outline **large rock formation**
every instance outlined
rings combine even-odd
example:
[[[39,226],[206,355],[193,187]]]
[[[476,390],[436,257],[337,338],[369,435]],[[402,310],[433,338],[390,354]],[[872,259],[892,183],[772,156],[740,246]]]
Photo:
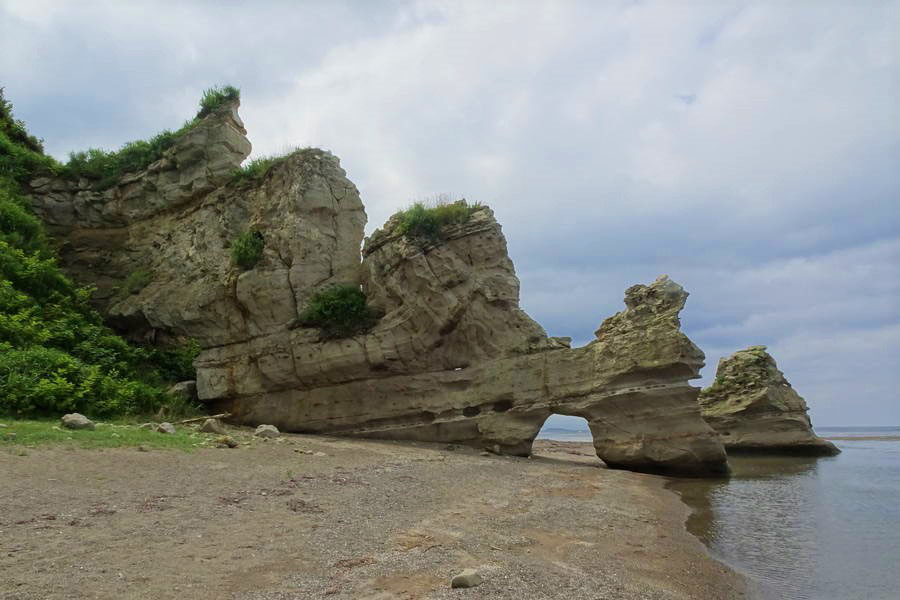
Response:
[[[840,452],[833,444],[816,436],[813,431],[805,401],[790,385],[764,346],[753,346],[720,360],[714,384],[701,392],[699,400],[703,417],[719,434],[728,451],[746,451],[814,455],[834,455]]]
[[[367,239],[359,262],[365,215],[357,191],[332,155],[316,150],[299,151],[280,161],[260,181],[235,178],[233,172],[250,149],[234,104],[208,117],[144,172],[127,175],[110,191],[95,191],[88,182],[33,181],[34,205],[64,241],[63,265],[81,280],[94,283],[113,323],[145,337],[191,336],[205,348],[196,362],[199,398],[246,424],[270,423],[289,431],[462,443],[525,456],[544,421],[553,413],[582,416],[589,421],[598,455],[611,466],[668,473],[717,474],[727,471],[724,449],[698,411],[697,389],[689,385],[703,364],[704,354],[680,331],[678,316],[688,293],[666,277],[626,291],[626,309],[605,321],[591,344],[571,350],[567,339],[552,338],[518,306],[519,287],[500,227],[487,207],[474,208],[465,222],[445,226],[438,237],[427,240],[406,235],[397,216]],[[325,339],[318,329],[300,326],[299,316],[312,294],[335,282],[362,286],[370,305],[383,316],[369,332],[345,339]],[[241,271],[229,257],[229,243],[248,229],[258,232],[264,241],[262,258],[251,270]],[[128,284],[136,271],[147,284],[142,287]]]

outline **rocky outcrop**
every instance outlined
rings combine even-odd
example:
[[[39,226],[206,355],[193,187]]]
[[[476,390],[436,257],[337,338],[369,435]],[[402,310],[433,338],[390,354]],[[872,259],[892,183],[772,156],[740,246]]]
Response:
[[[526,455],[545,418],[554,413],[582,416],[589,421],[597,454],[612,467],[669,473],[718,474],[727,470],[724,450],[713,430],[701,419],[691,379],[698,377],[704,354],[680,331],[678,316],[688,293],[666,277],[626,290],[625,310],[603,322],[590,345],[572,350],[567,339],[552,338],[519,307],[519,286],[501,229],[488,207],[473,208],[465,221],[444,226],[436,238],[411,238],[396,216],[366,240],[360,260],[365,214],[356,189],[330,153],[305,149],[280,160],[260,179],[237,178],[232,174],[250,150],[234,104],[205,118],[196,128],[207,133],[184,136],[157,162],[103,193],[82,182],[33,181],[33,203],[64,241],[63,266],[81,280],[95,284],[112,323],[142,337],[190,336],[204,348],[196,362],[198,398],[245,424],[272,424],[285,431],[463,443],[502,453]],[[381,319],[368,332],[344,339],[329,339],[317,329],[303,326],[299,317],[312,294],[334,283],[358,284]],[[228,246],[241,232],[257,231],[264,241],[261,259],[245,272],[232,262]]]
[[[753,346],[720,360],[714,384],[701,392],[699,400],[703,417],[719,434],[728,451],[745,451],[813,455],[834,455],[840,452],[832,443],[820,438],[813,432],[806,402],[790,385],[764,346]]]
[[[137,337],[154,339],[159,335],[194,338],[204,347],[220,346],[288,328],[314,289],[331,283],[358,281],[359,253],[366,217],[359,195],[332,154],[314,149],[299,150],[278,161],[261,182],[234,176],[251,148],[234,102],[204,118],[144,171],[125,175],[116,186],[101,192],[91,188],[90,182],[42,178],[31,182],[32,205],[63,243],[60,251],[63,268],[79,281],[97,286],[95,297],[113,324]],[[229,245],[248,229],[261,233],[265,243],[261,259],[254,269],[242,272],[231,260]]]

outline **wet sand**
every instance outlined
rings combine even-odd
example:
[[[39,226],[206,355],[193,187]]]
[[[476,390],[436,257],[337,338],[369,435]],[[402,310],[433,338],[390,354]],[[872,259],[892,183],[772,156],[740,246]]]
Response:
[[[0,451],[0,598],[233,599],[239,600],[464,598],[469,599],[748,599],[747,580],[713,559],[683,525],[689,510],[674,493],[664,489],[665,478],[604,469],[589,443],[538,440],[534,459],[486,456],[472,449],[442,445],[370,441],[308,436],[286,436],[280,441],[256,441],[236,449],[205,449],[192,452],[129,449],[87,450],[59,446],[28,450],[25,456]],[[484,584],[467,590],[449,589],[450,577],[467,566],[479,569]]]

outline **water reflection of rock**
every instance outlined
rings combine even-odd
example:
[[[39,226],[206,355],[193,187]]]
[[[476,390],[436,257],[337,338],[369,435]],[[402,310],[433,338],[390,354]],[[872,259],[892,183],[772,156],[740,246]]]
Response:
[[[714,545],[719,536],[716,526],[723,516],[715,514],[723,507],[716,501],[724,495],[729,486],[739,485],[741,481],[756,479],[780,479],[801,475],[813,476],[817,469],[819,461],[834,459],[809,456],[749,456],[730,456],[731,477],[718,479],[686,479],[672,480],[667,487],[679,494],[692,511],[686,522],[687,529],[708,547],[715,550]]]

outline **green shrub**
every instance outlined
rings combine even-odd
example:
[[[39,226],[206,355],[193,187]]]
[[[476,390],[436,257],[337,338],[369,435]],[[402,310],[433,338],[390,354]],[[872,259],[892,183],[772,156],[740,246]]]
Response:
[[[381,315],[367,305],[365,296],[358,286],[350,285],[334,285],[319,292],[312,297],[300,317],[300,324],[309,327],[318,327],[325,338],[343,338],[366,332],[373,327]]]
[[[13,143],[20,146],[29,151],[39,154],[43,154],[43,145],[42,141],[31,135],[27,131],[23,121],[15,119],[12,112],[13,107],[11,103],[4,98],[4,88],[0,87],[0,131]]]
[[[479,204],[468,205],[465,199],[450,203],[440,203],[428,208],[423,202],[418,202],[400,213],[400,224],[397,231],[406,237],[417,241],[434,243],[443,239],[443,235],[447,226],[464,223],[468,221],[472,213],[481,208]]]
[[[240,90],[233,86],[227,85],[222,87],[216,86],[204,90],[200,103],[200,109],[197,114],[198,119],[210,114],[227,102],[240,99]]]
[[[154,348],[148,349],[149,355],[149,361],[164,380],[177,382],[196,379],[196,373],[193,363],[202,349],[196,340],[189,339],[180,344],[169,348]]]
[[[28,141],[13,142],[7,133],[8,126],[0,124],[0,414],[27,416],[44,414],[57,416],[60,412],[73,410],[99,416],[118,414],[155,412],[159,407],[178,405],[164,390],[174,374],[183,380],[189,368],[179,349],[165,351],[139,347],[129,343],[104,325],[101,316],[90,306],[91,290],[77,286],[61,272],[42,224],[28,209],[27,202],[21,193],[21,184],[59,164],[44,156]],[[0,121],[11,118],[8,103],[0,103]],[[134,286],[146,283],[146,275],[136,273],[128,285]]]
[[[245,270],[252,269],[258,262],[261,259],[265,242],[261,233],[254,230],[248,230],[237,237],[230,245],[231,256],[234,263]]]
[[[268,173],[272,167],[286,157],[261,157],[253,159],[240,168],[234,171],[233,177],[234,181],[255,181],[263,179]]]

